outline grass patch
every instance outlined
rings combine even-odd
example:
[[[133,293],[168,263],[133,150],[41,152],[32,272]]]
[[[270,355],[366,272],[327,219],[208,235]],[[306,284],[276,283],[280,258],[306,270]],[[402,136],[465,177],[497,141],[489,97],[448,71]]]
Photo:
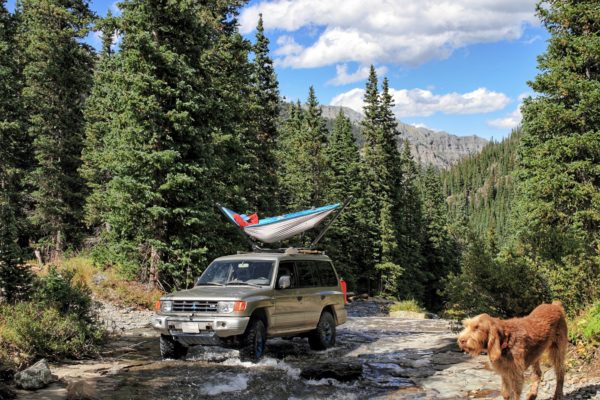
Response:
[[[412,312],[423,313],[427,311],[421,307],[416,300],[404,300],[404,301],[396,302],[391,305],[389,310],[390,312],[397,311],[410,311]]]
[[[598,350],[600,343],[600,300],[584,310],[575,318],[568,321],[569,339],[575,346],[577,357],[586,360],[591,359]]]
[[[146,309],[153,309],[154,304],[164,293],[156,288],[150,288],[146,285],[136,282],[127,280],[113,268],[101,269],[95,266],[91,258],[86,256],[78,256],[66,259],[57,264],[59,270],[72,271],[74,282],[80,282],[88,286],[96,298],[124,307],[130,307]]]

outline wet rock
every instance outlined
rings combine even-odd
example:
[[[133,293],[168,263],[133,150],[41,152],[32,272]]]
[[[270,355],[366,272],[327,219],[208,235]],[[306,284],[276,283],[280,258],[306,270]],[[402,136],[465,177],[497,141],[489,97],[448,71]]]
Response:
[[[305,379],[320,380],[320,379],[331,378],[342,382],[346,382],[358,379],[362,375],[363,367],[361,363],[355,362],[326,362],[307,366],[302,369],[300,376]]]
[[[17,386],[27,390],[36,390],[45,387],[56,379],[52,375],[46,360],[42,359],[30,367],[16,374],[15,375],[14,379]]]
[[[96,400],[96,391],[94,387],[90,384],[83,380],[76,381],[70,382],[67,388],[67,400]]]

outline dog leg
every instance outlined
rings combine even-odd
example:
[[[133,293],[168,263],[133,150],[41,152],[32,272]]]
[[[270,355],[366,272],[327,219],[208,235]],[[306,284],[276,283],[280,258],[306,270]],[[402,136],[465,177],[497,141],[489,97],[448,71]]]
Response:
[[[513,375],[513,400],[520,400],[522,392],[524,381],[524,377],[523,372],[519,371],[515,371]]]
[[[504,400],[510,400],[511,392],[512,394],[512,389],[509,384],[509,379],[503,375],[502,374],[502,379],[501,394]]]
[[[539,361],[537,361],[532,365],[533,371],[533,381],[531,385],[531,387],[526,398],[528,400],[535,400],[537,397],[539,384],[542,378],[542,372],[541,370]]]
[[[563,390],[564,380],[565,374],[564,361],[566,350],[566,345],[552,345],[550,348],[550,355],[552,362],[554,366],[556,378],[556,387],[554,395],[552,400],[559,400],[563,399]]]

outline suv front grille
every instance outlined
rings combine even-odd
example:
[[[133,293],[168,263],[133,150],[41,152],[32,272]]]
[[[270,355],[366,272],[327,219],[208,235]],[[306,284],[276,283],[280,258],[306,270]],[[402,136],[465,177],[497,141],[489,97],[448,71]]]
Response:
[[[217,301],[191,300],[174,300],[172,310],[175,312],[217,312]]]

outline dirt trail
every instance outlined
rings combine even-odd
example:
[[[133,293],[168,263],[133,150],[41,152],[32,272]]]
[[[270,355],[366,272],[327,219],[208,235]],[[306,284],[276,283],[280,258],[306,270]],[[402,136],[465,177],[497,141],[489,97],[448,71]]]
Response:
[[[490,371],[485,357],[470,358],[459,352],[455,344],[456,333],[451,332],[449,320],[410,320],[381,316],[378,304],[371,302],[360,302],[350,305],[350,320],[338,329],[338,342],[336,348],[323,352],[310,351],[306,340],[298,339],[291,340],[275,339],[269,341],[265,358],[258,364],[240,362],[237,351],[218,348],[193,348],[185,361],[161,360],[158,347],[158,336],[147,324],[152,313],[106,307],[101,314],[119,336],[113,336],[98,359],[52,364],[51,369],[61,380],[45,389],[34,392],[18,391],[18,399],[61,400],[67,398],[67,387],[69,383],[90,392],[99,400],[152,399],[429,399],[494,398],[498,396],[499,378]],[[600,399],[600,379],[596,382],[585,381],[575,374],[568,374],[566,387],[567,399]],[[552,372],[547,370],[539,399],[550,398],[554,385]],[[322,378],[333,364],[342,372],[338,379]],[[304,379],[308,375],[315,379]]]

